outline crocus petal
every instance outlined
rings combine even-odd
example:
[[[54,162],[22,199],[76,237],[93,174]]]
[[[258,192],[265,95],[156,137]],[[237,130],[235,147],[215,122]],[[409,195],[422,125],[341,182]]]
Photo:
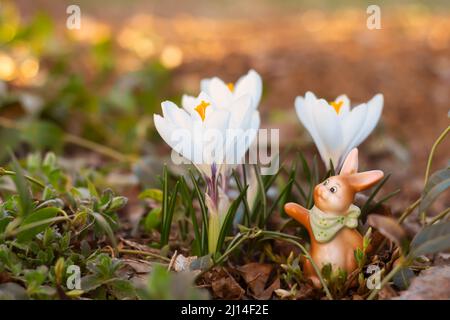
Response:
[[[231,114],[227,111],[219,109],[217,109],[210,113],[212,114],[207,118],[205,118],[204,124],[206,128],[211,129],[215,129],[219,130],[223,132],[229,127],[229,123]]]
[[[343,140],[344,150],[340,160],[342,161],[350,151],[352,149],[357,146],[356,144],[360,131],[362,130],[368,115],[368,108],[367,104],[362,104],[358,106],[353,108],[349,114],[342,120]]]
[[[253,111],[252,118],[249,127],[245,129],[245,133],[237,139],[236,148],[237,152],[236,153],[236,159],[239,163],[242,160],[248,150],[255,140],[257,135],[260,124],[260,116],[258,111]]]
[[[335,100],[335,102],[342,102],[338,115],[340,118],[344,118],[349,114],[350,108],[350,102],[349,98],[345,95],[339,95]]]
[[[195,111],[196,113],[195,109],[196,105],[195,104],[197,101],[196,97],[188,95],[183,95],[181,104],[184,110],[185,109],[189,114],[193,114]]]
[[[251,118],[254,111],[252,107],[252,101],[250,96],[246,94],[234,100],[229,110],[231,114],[230,128],[240,128],[244,129],[249,127]]]
[[[324,154],[321,154],[323,160],[326,165],[329,162],[330,158],[335,166],[339,163],[339,159],[342,151],[342,134],[340,122],[338,121],[338,117],[334,109],[329,106],[328,102],[320,98],[316,103],[316,105],[313,110],[315,126],[326,150]],[[328,164],[326,168],[330,168]]]
[[[210,115],[205,124],[203,137],[201,137],[204,147],[204,156],[206,163],[222,163],[225,156],[225,147],[226,129],[229,127],[230,113],[224,110],[218,109]]]
[[[164,118],[171,122],[178,127],[183,128],[188,128],[190,125],[190,117],[187,112],[183,109],[180,108],[179,109],[177,105],[170,101],[165,101],[161,103],[162,110]]]
[[[208,90],[208,94],[214,102],[219,108],[228,108],[232,100],[233,95],[232,93],[226,84],[220,79],[216,77],[215,77],[210,80]]]
[[[155,127],[158,132],[164,141],[174,150],[190,161],[192,161],[191,146],[191,141],[190,137],[186,137],[183,139],[179,139],[183,134],[186,135],[187,131],[185,128],[182,132],[177,130],[181,129],[175,125],[167,119],[155,114],[154,119]],[[176,132],[180,134],[177,136]]]
[[[234,96],[238,97],[245,94],[250,94],[252,98],[252,107],[256,109],[259,104],[262,93],[262,80],[260,76],[256,71],[250,70],[247,74],[239,79],[236,83],[234,91]]]
[[[322,158],[329,159],[327,148],[324,144],[316,126],[314,119],[313,109],[317,107],[315,106],[317,99],[312,92],[306,92],[305,98],[298,96],[295,101],[295,107],[297,115],[300,121],[307,130],[311,136]],[[329,160],[324,160],[325,164],[329,163]]]
[[[368,112],[367,116],[361,131],[358,135],[355,146],[357,146],[364,141],[373,130],[376,126],[381,116],[383,105],[384,100],[382,94],[376,94],[369,102],[367,102]]]

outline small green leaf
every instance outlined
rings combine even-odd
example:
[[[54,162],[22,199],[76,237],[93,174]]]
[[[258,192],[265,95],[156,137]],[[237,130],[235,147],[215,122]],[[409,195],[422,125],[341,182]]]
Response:
[[[324,279],[329,281],[331,279],[332,271],[332,266],[329,262],[328,264],[323,265],[321,272]]]
[[[114,235],[113,231],[110,225],[104,217],[100,214],[96,212],[91,212],[90,214],[93,216],[99,226],[106,234],[109,238],[114,248],[116,247],[116,239]]]
[[[439,252],[444,251],[450,248],[450,221],[437,223],[429,226],[424,227],[414,238],[411,243],[411,251],[409,257],[414,258],[426,254],[431,254]]]
[[[144,228],[146,232],[149,232],[156,229],[160,226],[161,222],[161,208],[157,207],[159,208],[154,208],[149,212],[144,221]]]
[[[87,181],[87,186],[91,197],[99,198],[99,195],[95,186],[88,178]]]
[[[113,198],[111,203],[108,209],[110,211],[116,211],[122,209],[127,204],[128,200],[126,197],[122,196],[118,196]]]
[[[21,242],[27,241],[31,239],[39,233],[45,230],[52,222],[45,222],[50,219],[56,216],[56,215],[60,209],[52,207],[43,208],[36,211],[32,213],[25,218],[21,224],[21,227],[42,221],[44,223],[30,229],[25,230],[17,234],[17,240]]]
[[[411,282],[411,281],[415,276],[414,272],[409,268],[401,268],[393,277],[393,281],[396,287],[400,289],[401,290],[406,290],[409,286]]]
[[[438,196],[450,187],[450,168],[446,168],[436,172],[430,177],[429,181],[425,187],[422,194],[422,199],[419,208],[419,212],[425,212],[431,205]]]
[[[162,203],[163,199],[163,191],[159,189],[147,189],[145,190],[139,194],[138,198],[142,200],[145,199],[151,199],[156,201],[160,203]]]

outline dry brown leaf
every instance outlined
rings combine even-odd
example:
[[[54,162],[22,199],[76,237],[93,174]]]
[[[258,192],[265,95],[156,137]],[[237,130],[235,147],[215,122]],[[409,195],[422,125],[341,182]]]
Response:
[[[250,263],[243,266],[238,267],[237,269],[241,275],[248,286],[249,294],[255,298],[255,299],[264,300],[270,299],[272,295],[274,290],[279,289],[280,285],[279,279],[277,277],[267,288],[268,281],[271,273],[273,269],[273,265],[268,264],[254,263]]]
[[[212,282],[211,286],[214,294],[217,298],[231,300],[238,300],[242,298],[245,292],[235,280],[232,276],[228,276],[219,279]]]
[[[298,300],[312,299],[316,297],[317,297],[317,292],[311,284],[307,283],[305,284],[301,284],[298,290],[297,291],[295,298]]]
[[[450,265],[442,266],[433,267],[423,272],[418,276],[412,280],[410,287],[405,291],[401,292],[400,296],[394,299],[407,300],[445,300],[450,299]]]
[[[145,274],[150,272],[152,268],[152,263],[148,261],[140,259],[134,259],[136,260],[128,259],[121,259],[121,262],[125,265],[131,267],[136,273]]]
[[[259,296],[253,296],[258,300],[268,300],[271,298],[274,291],[280,288],[280,281],[278,277],[277,277],[268,288],[263,291]]]
[[[141,244],[134,241],[130,240],[120,237],[121,242],[134,249],[146,252],[156,253],[159,254],[160,252],[160,250],[148,247],[147,245]]]
[[[379,300],[388,300],[393,298],[397,296],[398,295],[396,291],[389,285],[387,284],[379,291],[378,296]]]

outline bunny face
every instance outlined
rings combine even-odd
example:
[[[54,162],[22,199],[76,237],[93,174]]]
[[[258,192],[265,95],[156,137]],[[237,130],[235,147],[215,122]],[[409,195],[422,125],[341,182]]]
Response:
[[[358,151],[355,147],[349,154],[345,160],[339,175],[330,177],[314,188],[314,200],[317,207],[323,211],[333,214],[345,214],[352,203],[354,199],[355,193],[367,189],[371,187],[383,178],[383,171],[375,170],[365,172],[357,173],[358,167]]]
[[[326,212],[338,214],[345,213],[348,208],[353,201],[354,197],[354,191],[346,181],[342,177],[338,176],[334,176],[327,179],[320,184],[317,185],[314,190],[314,201],[316,206],[323,211]]]

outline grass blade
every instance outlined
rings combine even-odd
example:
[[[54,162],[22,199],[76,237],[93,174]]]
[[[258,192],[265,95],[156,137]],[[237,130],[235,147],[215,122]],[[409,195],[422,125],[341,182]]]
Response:
[[[388,174],[378,183],[376,187],[370,195],[365,203],[361,209],[361,218],[364,223],[366,217],[369,212],[369,208],[372,201],[387,181],[390,178],[391,174]]]
[[[183,176],[180,179],[180,190],[184,203],[185,207],[187,211],[187,216],[191,217],[194,232],[194,236],[195,242],[198,247],[198,251],[202,255],[206,254],[202,246],[201,233],[199,227],[197,217],[193,205],[193,197],[187,184]],[[194,247],[194,253],[196,250]]]
[[[266,191],[264,183],[258,167],[257,165],[254,165],[254,170],[257,178],[258,186],[258,195],[257,199],[261,199],[262,210],[258,216],[259,217],[254,217],[255,213],[256,212],[252,213],[253,218],[257,218],[258,220],[258,225],[261,226],[261,223],[266,220],[265,219],[267,214],[267,204]],[[258,207],[260,206],[254,206],[256,207],[254,208]]]
[[[368,211],[369,212],[371,212],[379,208],[382,204],[390,199],[396,195],[400,192],[400,189],[394,190],[396,191],[391,192],[385,196],[373,205]]]
[[[250,210],[246,194],[245,194],[243,198],[244,208],[244,224],[245,226],[249,226],[250,222]],[[240,193],[243,192],[244,189],[241,183],[236,171],[234,169],[233,171],[233,176],[236,182],[237,187]],[[244,185],[248,188],[246,184]]]
[[[32,208],[32,197],[30,189],[27,181],[23,173],[23,171],[16,158],[12,152],[10,152],[11,157],[12,161],[12,168],[17,173],[13,176],[13,180],[16,186],[17,191],[19,196],[20,210],[21,215],[24,217],[28,216],[31,212]]]
[[[163,232],[165,228],[166,222],[167,213],[169,208],[169,202],[168,181],[168,174],[167,167],[165,164],[163,168],[162,185],[163,195],[162,204],[162,208],[161,213],[162,211],[161,222],[161,244],[160,242],[161,247],[164,246],[164,236]]]
[[[282,204],[281,198],[282,200],[286,194],[288,194],[292,188],[292,187],[294,180],[292,179],[290,179],[279,195],[275,201],[272,205],[269,211],[267,216],[264,221],[264,226],[266,225],[270,216],[281,201]]]
[[[175,208],[178,191],[179,185],[179,181],[177,181],[175,185],[174,191],[168,199],[168,206],[167,210],[164,211],[163,216],[163,220],[164,222],[163,227],[161,233],[161,245],[162,247],[168,244],[173,216],[173,215]]]
[[[240,204],[245,195],[247,190],[247,185],[240,193],[237,199],[233,201],[223,221],[221,229],[219,235],[216,249],[219,253],[223,246],[224,241],[226,236],[229,232],[232,226],[235,215]]]
[[[202,215],[202,248],[204,245],[206,249],[207,247],[208,231],[208,213],[207,208],[205,202],[203,193],[201,192],[196,179],[193,174],[191,170],[189,170],[189,173],[196,192],[197,196],[199,202]]]

